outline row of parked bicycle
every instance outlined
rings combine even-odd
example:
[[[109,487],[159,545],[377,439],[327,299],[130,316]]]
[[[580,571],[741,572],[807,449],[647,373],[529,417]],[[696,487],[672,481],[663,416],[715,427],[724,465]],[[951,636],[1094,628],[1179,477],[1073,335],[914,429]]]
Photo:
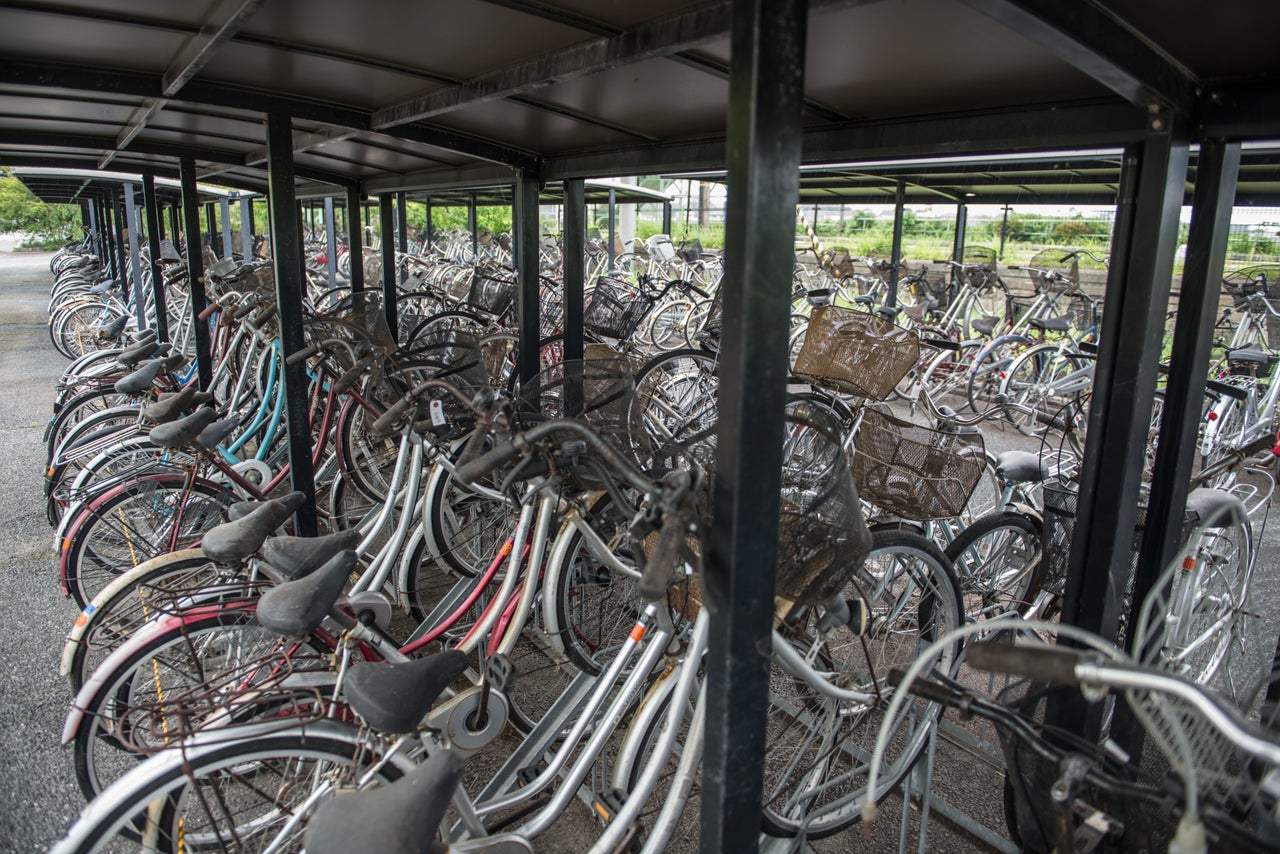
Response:
[[[602,275],[586,299],[587,358],[565,363],[559,334],[563,284],[545,275],[539,376],[517,381],[513,270],[405,255],[394,332],[380,294],[308,286],[305,349],[282,351],[270,265],[223,260],[206,269],[209,309],[191,318],[181,254],[169,245],[162,263],[171,341],[130,327],[136,306],[116,316],[85,244],[56,255],[51,319],[84,304],[82,325],[63,345],[79,352],[57,388],[45,474],[50,522],[58,527],[62,588],[81,606],[61,662],[75,695],[64,732],[88,806],[57,851],[96,851],[129,841],[151,850],[415,850],[437,837],[457,850],[526,851],[581,798],[600,824],[591,850],[665,850],[695,833],[709,617],[700,595],[717,420],[718,294],[689,280]],[[1270,503],[1272,435],[1221,430],[1193,483],[1183,551],[1129,626],[1139,661],[1094,637],[1086,654],[1043,646],[1046,637],[1080,634],[1055,623],[1072,531],[1084,399],[1057,391],[1028,399],[1016,385],[933,383],[939,373],[1007,372],[1027,353],[1085,355],[1054,340],[966,363],[966,350],[994,352],[1000,324],[1070,338],[1057,270],[1034,268],[1045,286],[1031,319],[955,310],[993,287],[964,261],[940,324],[828,288],[805,288],[796,322],[780,495],[778,578],[765,766],[764,833],[800,841],[832,835],[872,816],[928,747],[945,707],[977,711],[1009,732],[1010,831],[1026,848],[1048,850],[1086,826],[1110,846],[1203,833],[1217,847],[1275,845],[1277,739],[1259,723],[1271,662],[1257,659],[1262,620],[1248,602],[1257,541]],[[1122,688],[1179,784],[1175,789],[1045,725],[1031,702],[1016,708],[985,700],[956,678],[967,665],[1047,681]],[[283,367],[305,362],[320,538],[283,535],[305,496],[291,492]],[[705,321],[684,349],[666,351],[640,329],[678,294],[709,300]],[[1042,451],[989,454],[976,424],[998,414],[1042,436]],[[1239,373],[1239,349],[1227,353],[1220,403],[1269,394],[1269,372]],[[209,326],[213,379],[201,388],[186,351],[196,323]],[[979,348],[955,328],[959,315],[993,338]],[[144,282],[142,317],[157,313]]]

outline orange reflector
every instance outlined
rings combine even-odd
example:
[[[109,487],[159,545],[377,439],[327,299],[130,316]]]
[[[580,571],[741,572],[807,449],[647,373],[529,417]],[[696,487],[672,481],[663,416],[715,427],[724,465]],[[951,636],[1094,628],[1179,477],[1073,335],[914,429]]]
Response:
[[[629,639],[635,642],[639,642],[643,637],[646,632],[646,628],[638,623],[632,630],[629,635]]]
[[[1189,571],[1195,568],[1196,562],[1194,558],[1190,556],[1187,556],[1183,558],[1182,567],[1184,571]]]

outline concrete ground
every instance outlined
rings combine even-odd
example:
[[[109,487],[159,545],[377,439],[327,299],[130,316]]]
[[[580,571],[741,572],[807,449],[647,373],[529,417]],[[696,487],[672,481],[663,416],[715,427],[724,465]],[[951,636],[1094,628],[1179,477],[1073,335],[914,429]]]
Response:
[[[40,436],[50,411],[52,387],[67,363],[49,343],[46,330],[49,253],[0,253],[0,556],[6,557],[6,571],[0,577],[0,648],[10,662],[9,672],[0,674],[0,766],[6,770],[9,783],[0,787],[0,852],[41,851],[62,834],[83,806],[68,753],[59,746],[59,734],[70,697],[66,681],[57,674],[63,639],[78,610],[60,594],[56,576],[56,551],[44,517],[40,477],[45,455]],[[954,746],[942,744],[934,776],[934,790],[1002,835],[1001,773],[975,761]],[[1277,570],[1276,527],[1272,525],[1262,543],[1252,602],[1260,623],[1254,655],[1269,661],[1280,624],[1280,575]],[[813,851],[897,851],[901,799],[894,795],[882,808],[882,817],[869,838],[857,827],[830,839],[811,843]],[[577,851],[589,844],[590,822],[584,816],[563,822],[539,840],[539,851]],[[991,848],[936,815],[930,825],[927,849],[940,851],[983,851]],[[1035,442],[994,424],[987,432],[988,446],[995,452],[1014,446],[1035,449]],[[687,814],[672,850],[696,849],[696,817]],[[912,834],[917,830],[919,811],[912,808]]]

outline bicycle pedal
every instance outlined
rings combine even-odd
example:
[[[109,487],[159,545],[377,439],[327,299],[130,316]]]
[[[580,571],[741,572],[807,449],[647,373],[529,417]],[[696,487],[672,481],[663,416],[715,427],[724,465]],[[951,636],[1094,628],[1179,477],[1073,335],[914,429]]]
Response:
[[[516,667],[508,656],[501,654],[493,654],[486,660],[484,678],[489,684],[492,690],[506,693],[515,682],[517,671]]]
[[[516,773],[516,783],[521,788],[534,782],[540,775],[546,766],[546,761],[541,761],[532,765],[519,769]]]
[[[610,823],[622,808],[626,796],[619,788],[611,787],[602,791],[597,792],[593,800],[593,809],[606,825]]]

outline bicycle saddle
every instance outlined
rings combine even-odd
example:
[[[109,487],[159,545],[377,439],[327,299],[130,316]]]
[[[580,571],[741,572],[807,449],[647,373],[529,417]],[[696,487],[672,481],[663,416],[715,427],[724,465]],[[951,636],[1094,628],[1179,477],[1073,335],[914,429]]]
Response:
[[[108,292],[119,284],[115,279],[108,278],[99,282],[89,289],[88,294],[96,296],[101,295]]]
[[[143,329],[129,334],[128,338],[136,344],[151,340],[156,340],[158,336],[156,330],[152,329]]]
[[[204,429],[195,440],[197,444],[205,450],[212,452],[235,430],[239,423],[239,418],[234,416],[213,423]]]
[[[151,441],[160,448],[176,449],[187,445],[196,439],[199,434],[216,419],[216,411],[210,407],[203,407],[192,414],[181,419],[156,426],[148,434]]]
[[[345,854],[360,850],[395,852],[399,854],[436,850],[434,838],[461,778],[464,765],[462,758],[450,750],[435,749],[423,763],[395,783],[364,791],[340,792],[320,805],[308,824],[304,836],[305,850],[313,854]]]
[[[998,477],[1005,481],[1019,483],[1032,483],[1041,482],[1049,475],[1042,463],[1038,454],[1024,451],[1013,450],[1004,452],[998,455],[996,462],[996,470]]]
[[[202,405],[212,400],[212,395],[206,392],[202,392],[194,385],[190,385],[178,392],[161,395],[157,403],[144,407],[142,414],[144,418],[154,424],[159,424],[171,421],[195,406]]]
[[[360,532],[356,528],[322,537],[309,538],[288,536],[270,537],[261,547],[262,558],[278,577],[276,581],[291,581],[308,575],[334,557],[338,552],[355,548],[361,540]]]
[[[117,393],[131,395],[136,394],[150,388],[156,379],[166,369],[163,360],[153,360],[135,370],[116,382],[114,388]]]
[[[1244,522],[1247,518],[1247,510],[1239,497],[1223,490],[1200,487],[1189,492],[1186,502],[1186,509],[1195,513],[1200,523],[1213,519],[1214,527],[1221,528]]]
[[[356,552],[348,550],[339,553],[314,573],[297,580],[286,582],[270,589],[262,595],[257,608],[258,621],[267,630],[289,637],[299,637],[307,635],[317,628],[335,605],[357,560]]]
[[[1065,332],[1071,328],[1071,322],[1069,318],[1065,316],[1059,316],[1051,318],[1033,318],[1029,321],[1031,326],[1039,330]]]
[[[136,343],[122,350],[116,357],[117,361],[122,367],[131,368],[135,366],[144,359],[159,351],[160,343],[152,339]]]
[[[991,336],[999,319],[994,316],[985,316],[973,321],[970,326],[979,333],[984,336]]]
[[[180,262],[183,260],[176,248],[172,240],[166,239],[161,241],[160,246],[160,260],[166,262]]]
[[[874,297],[870,295],[861,295],[854,298],[854,302],[860,304],[869,306],[874,304]]]
[[[101,334],[105,337],[114,339],[119,337],[122,333],[128,321],[128,315],[122,315],[112,321],[101,329]]]
[[[235,514],[234,520],[213,527],[203,537],[201,547],[207,557],[220,562],[231,563],[242,561],[259,550],[268,536],[291,517],[306,499],[302,492],[293,492],[280,499],[258,502],[240,502],[232,507],[244,510],[246,505],[254,505],[250,511]]]
[[[399,734],[413,732],[443,691],[467,669],[467,658],[461,651],[449,650],[428,657],[401,663],[374,664],[353,668],[348,672],[344,686],[344,694],[351,708],[372,727],[381,732]]]
[[[1264,351],[1256,344],[1250,344],[1243,347],[1227,351],[1227,357],[1229,360],[1249,362],[1261,365],[1268,365],[1273,358]]]

